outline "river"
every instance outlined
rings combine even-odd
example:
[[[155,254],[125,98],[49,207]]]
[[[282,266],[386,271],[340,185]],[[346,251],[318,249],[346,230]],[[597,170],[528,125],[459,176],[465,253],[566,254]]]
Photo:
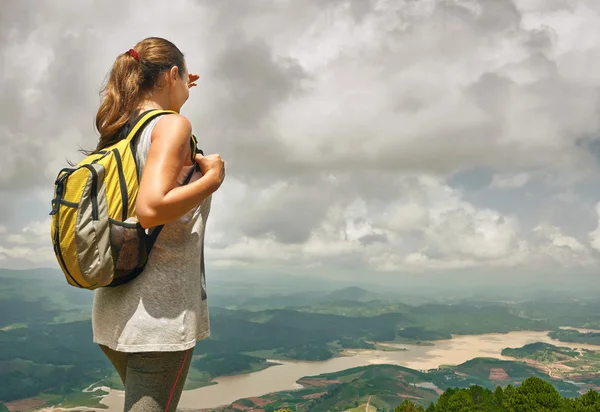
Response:
[[[491,357],[503,359],[500,354],[503,349],[509,347],[516,348],[533,342],[545,342],[563,346],[600,350],[599,346],[559,342],[548,337],[546,332],[520,331],[503,334],[491,334],[454,336],[451,340],[436,341],[434,346],[404,345],[392,345],[401,348],[406,348],[406,351],[383,351],[363,350],[347,351],[345,356],[319,362],[293,361],[276,361],[281,364],[258,372],[214,379],[219,384],[184,392],[179,403],[181,409],[193,409],[208,408],[231,404],[238,399],[255,396],[259,396],[278,391],[296,389],[302,387],[295,382],[301,377],[334,372],[355,367],[377,364],[394,364],[418,370],[432,369],[444,364],[456,365],[477,357]],[[111,390],[102,402],[109,407],[108,412],[123,411],[123,395],[121,391]]]

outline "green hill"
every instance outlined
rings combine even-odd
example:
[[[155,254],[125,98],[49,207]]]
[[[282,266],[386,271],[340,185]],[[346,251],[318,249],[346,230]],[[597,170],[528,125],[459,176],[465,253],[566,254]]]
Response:
[[[425,305],[403,313],[386,313],[372,317],[358,316],[343,316],[330,314],[305,312],[289,309],[277,309],[253,312],[246,310],[221,310],[212,313],[214,317],[212,339],[201,343],[203,351],[212,352],[230,352],[272,350],[280,348],[292,349],[297,346],[314,345],[324,348],[327,344],[343,339],[360,339],[383,342],[398,339],[405,341],[424,341],[450,338],[450,334],[475,334],[496,332],[500,333],[518,330],[547,330],[546,325],[542,322],[521,318],[508,312],[507,308],[499,306],[489,306],[484,308],[465,305]]]
[[[97,381],[111,372],[111,366],[97,346],[92,343],[90,321],[82,321],[52,325],[39,325],[34,328],[21,328],[8,331],[0,331],[0,383],[0,400],[7,401],[35,396],[43,392],[62,395],[80,391],[93,382]]]
[[[51,269],[12,270],[6,269],[0,269],[0,281],[2,286],[0,290],[0,329],[14,326],[37,325],[55,322],[73,321],[87,319],[91,316],[92,293],[89,291],[77,289],[67,285],[61,271]]]
[[[422,372],[394,365],[374,365],[349,369],[343,371],[301,378],[296,382],[302,385],[304,389],[274,393],[263,396],[239,400],[228,406],[214,411],[231,412],[259,408],[267,412],[288,408],[296,412],[357,411],[364,411],[367,403],[379,410],[423,411],[428,407],[427,411],[455,412],[478,411],[493,412],[494,396],[498,396],[500,408],[504,404],[516,405],[524,401],[522,396],[527,395],[532,402],[536,402],[536,395],[528,393],[532,390],[545,393],[561,405],[571,404],[561,398],[561,391],[572,400],[578,397],[577,386],[553,380],[548,376],[519,362],[477,358],[454,367],[426,372]],[[496,379],[493,375],[502,369],[508,377],[503,380]],[[569,390],[565,391],[562,385],[570,385]],[[416,409],[408,409],[409,402]],[[456,385],[461,379],[466,380],[460,385]],[[513,409],[526,411],[539,409]],[[406,409],[394,409],[402,405]],[[432,408],[431,404],[437,401],[437,405]],[[507,410],[497,408],[498,412]],[[525,386],[525,390],[518,387]]]
[[[596,345],[600,345],[600,332],[589,332],[583,333],[576,330],[560,329],[550,332],[549,335],[551,338],[556,339],[562,342],[569,342],[585,344]]]
[[[547,324],[543,321],[523,318],[511,313],[508,307],[497,305],[482,306],[465,304],[451,305],[437,305],[429,304],[413,308],[407,315],[413,325],[444,333],[459,334],[505,333],[510,331],[523,330],[541,331],[548,330]]]
[[[544,299],[519,303],[515,304],[509,306],[512,313],[522,317],[541,320],[556,328],[566,325],[577,327],[595,329],[600,329],[600,318],[597,313],[600,313],[600,299],[593,300],[575,299],[567,297],[562,298]]]
[[[266,412],[287,408],[300,412],[309,412],[343,411],[363,405],[363,411],[367,402],[372,406],[384,410],[392,410],[406,399],[418,400],[421,404],[428,404],[437,399],[438,393],[433,389],[416,385],[426,379],[426,374],[402,367],[389,365],[374,365],[365,367],[355,368],[335,373],[306,377],[297,381],[305,388],[299,390],[280,392],[257,398],[241,399],[228,407],[217,410],[222,411],[238,411],[245,407],[249,409],[259,406]]]
[[[517,385],[521,383],[529,377],[536,377],[549,382],[564,396],[572,397],[577,395],[580,389],[577,385],[558,379],[554,379],[534,367],[518,361],[509,361],[490,358],[475,358],[460,365],[443,367],[440,372],[435,373],[436,377],[433,381],[444,389],[451,387],[465,388],[473,385],[477,385],[489,389],[493,389],[497,386],[513,385]],[[453,372],[449,377],[447,373],[448,370]]]
[[[577,352],[565,347],[558,347],[551,344],[541,342],[531,343],[520,348],[504,348],[501,353],[504,356],[520,359],[529,359],[541,362],[553,362],[575,358],[578,354]]]
[[[519,362],[501,360],[493,358],[475,358],[457,366],[450,367],[453,371],[483,380],[500,381],[515,383],[530,376],[546,377],[547,376],[535,368]]]

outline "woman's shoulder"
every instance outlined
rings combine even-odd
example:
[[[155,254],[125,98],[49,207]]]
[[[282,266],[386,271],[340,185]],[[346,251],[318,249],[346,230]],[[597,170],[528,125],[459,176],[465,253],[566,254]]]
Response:
[[[190,121],[184,116],[177,113],[166,114],[159,117],[152,131],[152,135],[151,137],[153,141],[158,138],[163,139],[188,141],[192,132],[192,126]]]
[[[190,120],[186,117],[178,113],[168,113],[160,116],[156,124],[155,129],[162,129],[169,130],[169,132],[187,132],[191,133],[192,126]]]

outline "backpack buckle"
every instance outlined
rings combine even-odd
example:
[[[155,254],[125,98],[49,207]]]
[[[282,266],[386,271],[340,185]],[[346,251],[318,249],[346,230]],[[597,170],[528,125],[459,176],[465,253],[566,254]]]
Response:
[[[52,209],[49,215],[53,215],[57,213],[59,208],[60,202],[61,199],[64,191],[64,187],[63,183],[64,179],[64,176],[61,176],[61,178],[57,179],[55,183],[56,187],[55,193],[55,197],[52,201]]]

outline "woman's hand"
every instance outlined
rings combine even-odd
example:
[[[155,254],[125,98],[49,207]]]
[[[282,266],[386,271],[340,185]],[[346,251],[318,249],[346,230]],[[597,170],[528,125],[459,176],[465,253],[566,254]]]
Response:
[[[188,87],[189,88],[193,88],[191,87],[197,86],[196,82],[199,78],[200,76],[196,74],[189,74]]]
[[[224,162],[219,154],[215,154],[203,156],[202,154],[197,154],[195,159],[199,166],[203,176],[210,177],[214,182],[214,190],[217,190],[221,185],[225,177],[225,171]]]

